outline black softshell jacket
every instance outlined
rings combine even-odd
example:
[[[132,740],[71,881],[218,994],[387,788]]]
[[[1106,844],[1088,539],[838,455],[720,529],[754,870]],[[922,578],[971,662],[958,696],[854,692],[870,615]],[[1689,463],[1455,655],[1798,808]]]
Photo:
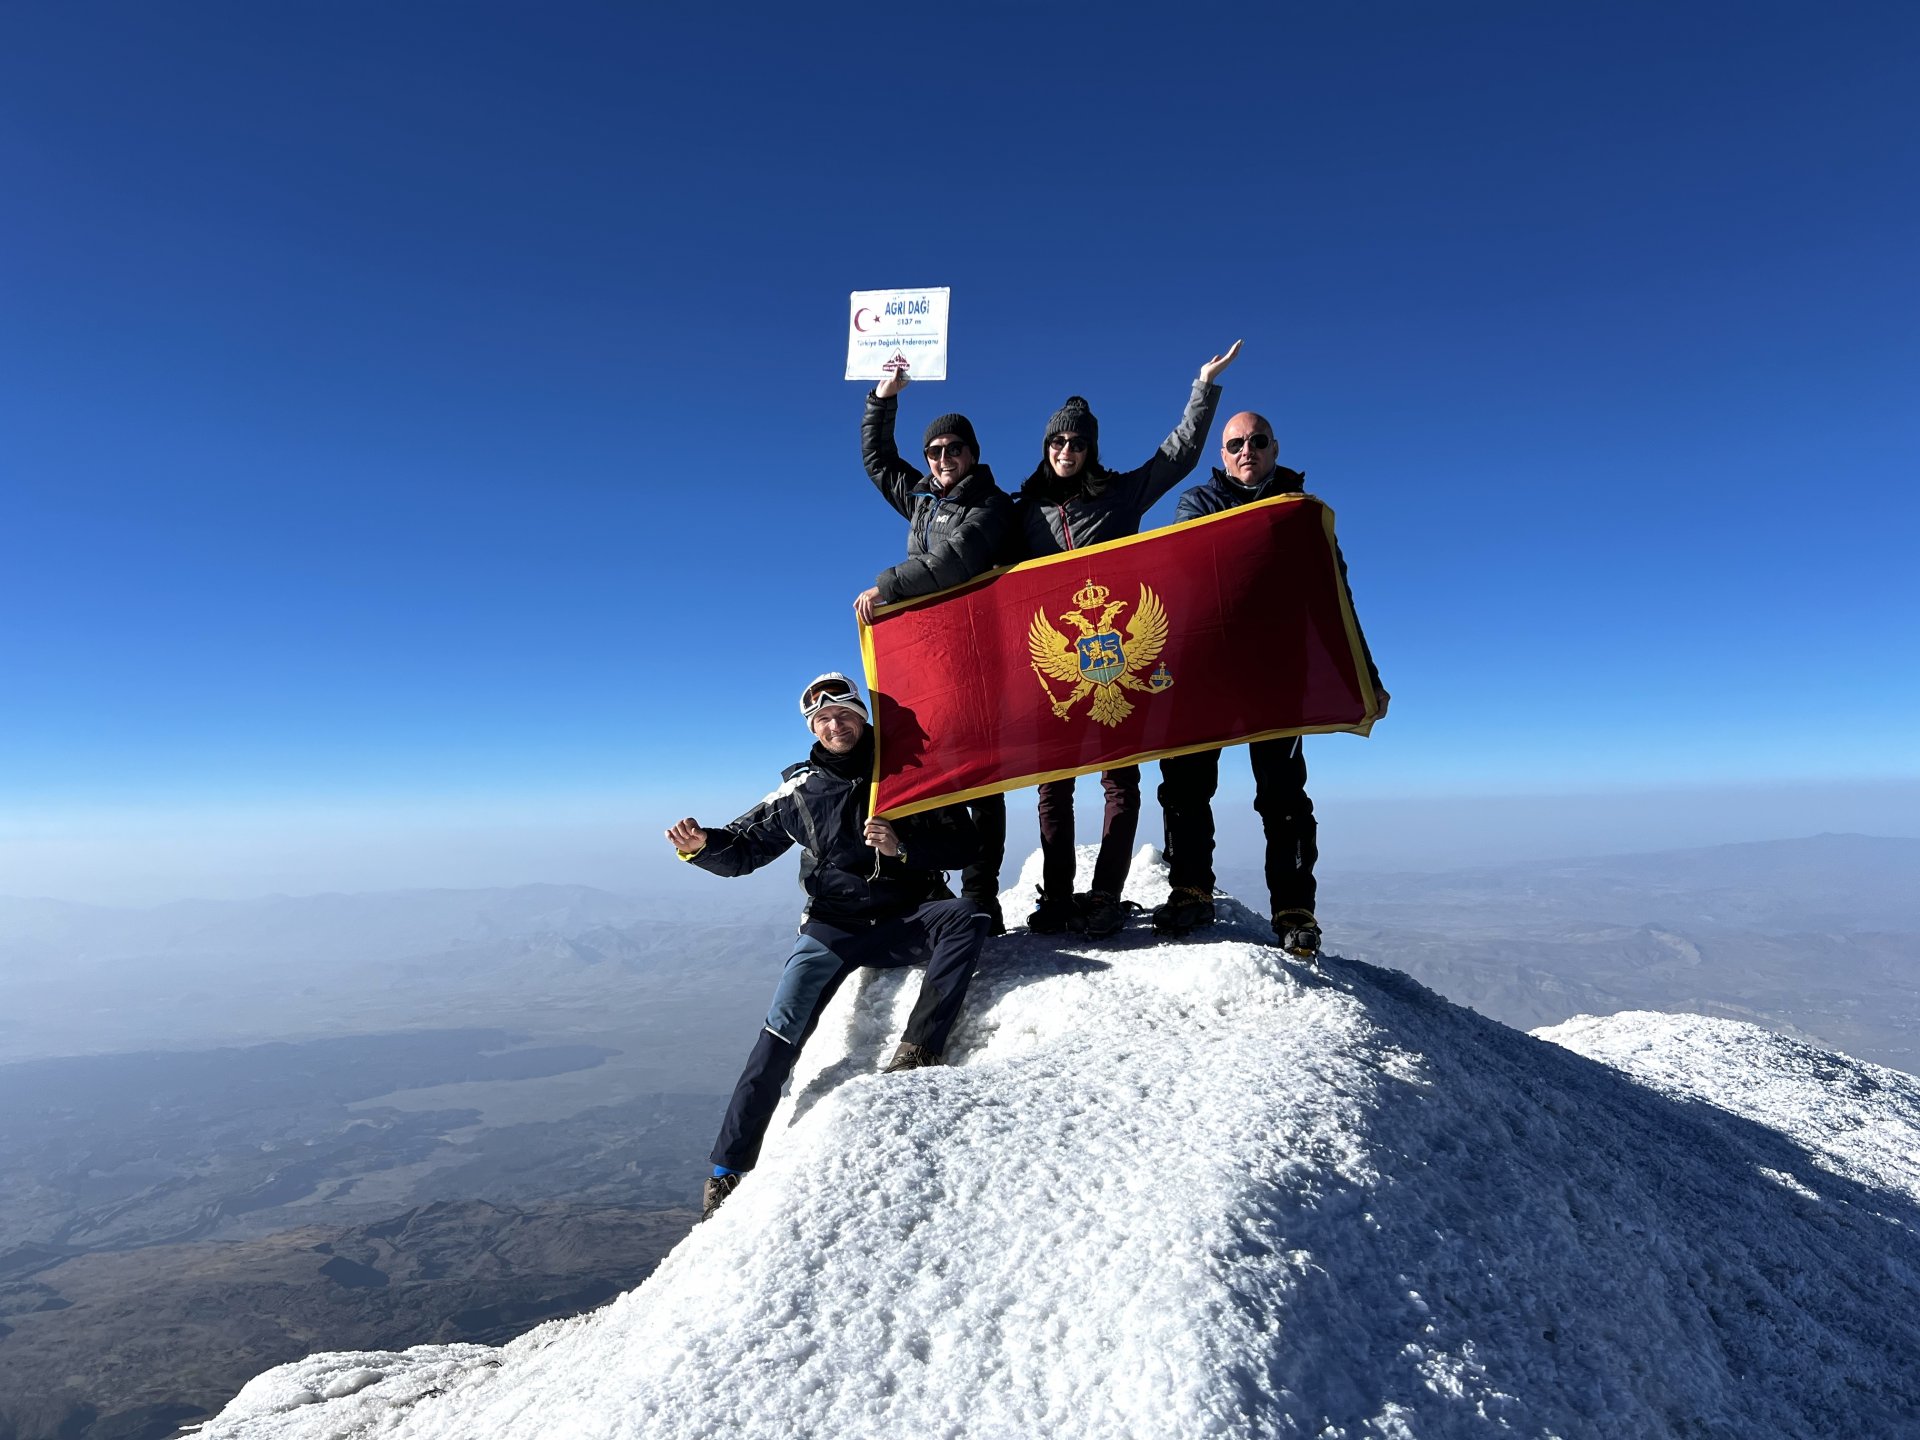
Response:
[[[866,472],[883,497],[909,522],[907,560],[880,573],[875,581],[883,603],[934,593],[973,578],[997,563],[1012,525],[1012,503],[986,466],[977,464],[944,495],[934,494],[931,479],[899,456],[894,438],[897,398],[868,393],[862,427],[862,456]]]
[[[780,787],[726,827],[708,828],[707,846],[689,858],[691,863],[714,874],[729,877],[747,874],[777,859],[796,843],[802,847],[799,879],[808,896],[806,917],[843,925],[871,923],[907,913],[931,899],[951,898],[940,872],[964,867],[979,851],[978,833],[964,805],[934,809],[892,822],[906,854],[903,859],[880,857],[862,838],[868,814],[869,777],[840,777],[806,761],[784,770]]]

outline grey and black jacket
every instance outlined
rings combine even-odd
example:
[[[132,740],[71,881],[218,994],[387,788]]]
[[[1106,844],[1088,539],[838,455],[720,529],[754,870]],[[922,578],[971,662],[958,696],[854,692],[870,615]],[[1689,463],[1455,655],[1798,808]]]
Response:
[[[999,562],[1012,522],[1012,503],[986,466],[977,464],[944,495],[934,493],[931,478],[901,459],[893,437],[898,398],[868,393],[862,425],[862,456],[866,472],[883,497],[909,522],[907,560],[879,573],[876,583],[882,601],[888,603],[940,591],[975,577]]]
[[[1213,469],[1208,482],[1184,491],[1176,503],[1176,522],[1190,520],[1277,495],[1304,492],[1304,473],[1276,465],[1265,481],[1251,489],[1233,480],[1217,467]]]
[[[1053,473],[1043,451],[1041,464],[1023,485],[1015,501],[1017,559],[1036,558],[1136,534],[1145,513],[1196,467],[1222,393],[1221,387],[1196,379],[1180,422],[1145,465],[1121,474],[1097,465],[1097,455],[1082,473],[1064,480]]]
[[[725,827],[708,828],[706,846],[688,858],[691,864],[725,878],[748,874],[777,859],[796,843],[803,848],[798,877],[808,897],[804,918],[858,927],[903,915],[932,900],[952,898],[941,872],[966,866],[979,849],[978,833],[964,805],[938,808],[894,821],[905,854],[899,858],[882,858],[862,840],[868,813],[871,754],[870,731],[859,750],[829,770],[819,755],[784,770],[780,787]]]

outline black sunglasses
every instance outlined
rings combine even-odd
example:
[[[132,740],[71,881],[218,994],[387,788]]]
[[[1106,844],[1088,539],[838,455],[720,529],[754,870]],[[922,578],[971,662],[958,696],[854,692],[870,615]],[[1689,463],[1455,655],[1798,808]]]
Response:
[[[1274,442],[1271,435],[1256,432],[1247,436],[1230,438],[1224,441],[1224,450],[1231,455],[1239,455],[1244,445],[1250,447],[1255,454],[1262,453]]]
[[[956,442],[939,443],[927,446],[925,450],[926,456],[930,459],[937,460],[946,458],[950,455],[957,459],[968,447],[965,442]]]
[[[1089,445],[1085,438],[1077,435],[1059,434],[1049,438],[1047,447],[1051,450],[1064,449],[1073,454],[1085,453]]]

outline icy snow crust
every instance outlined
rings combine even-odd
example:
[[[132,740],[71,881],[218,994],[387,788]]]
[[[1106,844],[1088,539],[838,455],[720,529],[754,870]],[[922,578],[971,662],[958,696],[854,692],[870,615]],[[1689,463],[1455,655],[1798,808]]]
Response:
[[[1229,902],[1219,926],[1167,945],[1139,926],[1098,947],[1018,935],[991,944],[944,1069],[878,1076],[911,1004],[918,974],[875,974],[847,987],[810,1045],[759,1170],[638,1289],[593,1315],[543,1326],[509,1345],[316,1356],[258,1377],[201,1435],[346,1440],[350,1437],[1114,1437],[1897,1436],[1920,1433],[1920,1201],[1911,1166],[1832,1168],[1778,1117],[1815,1114],[1853,1062],[1776,1072],[1771,1051],[1750,1046],[1716,1069],[1716,1032],[1684,1035],[1704,1087],[1755,1086],[1757,1065],[1786,1098],[1754,1119],[1659,1091],[1602,1064],[1454,1007],[1401,974],[1338,958],[1305,968],[1271,949],[1263,919]],[[1888,1149],[1920,1154],[1913,1108],[1876,1112]],[[1165,873],[1144,851],[1128,896],[1149,906],[1165,895]],[[1030,872],[1005,903],[1016,916],[1038,877]]]

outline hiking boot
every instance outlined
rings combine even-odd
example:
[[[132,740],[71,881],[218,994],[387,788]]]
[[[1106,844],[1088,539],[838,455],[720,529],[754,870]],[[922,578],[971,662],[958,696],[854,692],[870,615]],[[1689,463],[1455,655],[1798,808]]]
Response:
[[[724,1201],[739,1186],[745,1175],[741,1173],[730,1173],[725,1175],[711,1176],[706,1180],[703,1193],[703,1220],[710,1219]]]
[[[1170,893],[1168,900],[1155,908],[1152,915],[1154,930],[1160,934],[1174,936],[1185,935],[1200,927],[1212,925],[1216,917],[1214,900],[1210,893],[1188,887],[1176,887]]]
[[[1117,898],[1100,892],[1087,892],[1074,896],[1073,902],[1081,916],[1081,928],[1089,939],[1102,939],[1117,933],[1125,924],[1125,912]]]
[[[940,1065],[944,1063],[941,1055],[917,1044],[902,1041],[881,1073],[893,1073]]]
[[[997,896],[982,897],[970,896],[962,896],[965,900],[988,919],[987,935],[991,936],[1003,936],[1007,933],[1002,910]]]
[[[1299,959],[1314,960],[1321,954],[1322,934],[1315,918],[1310,912],[1296,909],[1277,912],[1273,918],[1273,927],[1280,945],[1289,954]]]
[[[1066,932],[1080,932],[1084,930],[1083,912],[1071,897],[1051,897],[1043,894],[1026,922],[1030,933],[1055,934]]]

